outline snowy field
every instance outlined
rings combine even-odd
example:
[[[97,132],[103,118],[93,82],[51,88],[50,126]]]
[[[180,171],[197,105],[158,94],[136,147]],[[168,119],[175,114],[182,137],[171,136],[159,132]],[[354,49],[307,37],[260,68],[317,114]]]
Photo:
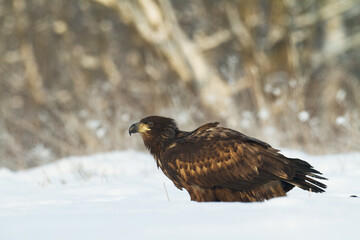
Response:
[[[12,172],[7,169],[0,169],[0,240],[18,240],[29,239],[33,240],[116,239],[273,239],[360,239],[360,199],[349,195],[360,195],[360,153],[356,153],[322,156],[312,156],[293,151],[282,151],[287,156],[298,157],[308,161],[329,178],[327,193],[316,194],[297,189],[290,192],[288,197],[274,199],[261,203],[198,203],[190,201],[187,192],[178,190],[157,168],[150,154],[131,151],[126,151],[63,159],[55,163],[26,171]],[[169,197],[168,201],[165,186]]]

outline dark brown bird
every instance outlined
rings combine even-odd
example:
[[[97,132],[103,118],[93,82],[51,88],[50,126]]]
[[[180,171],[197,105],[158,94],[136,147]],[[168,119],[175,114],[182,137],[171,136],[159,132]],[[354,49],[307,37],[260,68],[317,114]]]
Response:
[[[157,164],[168,178],[173,181],[176,187],[182,190],[184,187],[188,192],[192,200],[201,202],[206,201],[238,201],[245,202],[262,201],[276,197],[285,196],[287,192],[295,186],[313,192],[324,192],[326,185],[314,179],[325,179],[320,172],[316,170],[308,163],[299,159],[286,157],[266,143],[254,138],[249,137],[239,132],[226,128],[218,127],[219,122],[208,123],[190,132],[180,131],[173,119],[157,116],[149,116],[130,126],[128,134],[140,133],[145,145],[154,157]]]

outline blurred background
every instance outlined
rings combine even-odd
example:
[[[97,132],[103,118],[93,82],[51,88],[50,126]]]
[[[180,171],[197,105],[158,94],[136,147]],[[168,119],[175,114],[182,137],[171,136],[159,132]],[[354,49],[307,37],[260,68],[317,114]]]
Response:
[[[273,146],[298,149],[314,154],[360,151],[360,3],[356,0],[285,0],[281,1],[253,0],[232,1],[208,0],[189,1],[182,0],[0,0],[0,168],[21,169],[40,165],[68,156],[125,149],[144,149],[140,136],[128,137],[128,126],[148,115],[162,115],[174,118],[182,130],[191,130],[209,121],[220,121],[222,126],[230,127],[268,142]]]

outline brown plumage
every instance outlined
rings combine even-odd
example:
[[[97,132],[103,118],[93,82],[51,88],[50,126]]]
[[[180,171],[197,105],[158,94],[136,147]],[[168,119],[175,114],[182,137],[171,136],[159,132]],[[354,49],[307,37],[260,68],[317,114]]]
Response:
[[[257,139],[249,137],[239,132],[226,128],[218,127],[219,122],[208,123],[190,132],[179,131],[173,119],[156,116],[151,116],[143,119],[129,128],[129,133],[140,133],[145,145],[154,157],[158,166],[171,181],[180,189],[185,188],[189,193],[192,201],[239,201],[243,202],[262,201],[275,197],[285,196],[287,192],[295,186],[314,192],[324,192],[326,185],[314,179],[326,179],[308,163],[299,159],[285,157],[268,144]]]

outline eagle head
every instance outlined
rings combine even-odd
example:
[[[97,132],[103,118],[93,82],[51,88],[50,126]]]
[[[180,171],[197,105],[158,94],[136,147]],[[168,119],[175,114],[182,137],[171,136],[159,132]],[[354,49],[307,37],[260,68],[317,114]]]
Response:
[[[157,116],[151,116],[144,118],[139,122],[132,124],[129,129],[129,134],[136,133],[140,133],[143,139],[146,138],[160,137],[164,139],[170,139],[174,137],[175,137],[176,133],[177,133],[178,129],[174,120],[170,118],[163,117]]]
[[[170,118],[163,117],[157,116],[150,116],[145,118],[144,118],[139,122],[132,124],[129,129],[129,133],[130,135],[134,133],[140,133],[145,145],[155,157],[157,159],[159,159],[161,154],[166,146],[170,144],[171,140],[174,139],[179,131],[174,120]]]

